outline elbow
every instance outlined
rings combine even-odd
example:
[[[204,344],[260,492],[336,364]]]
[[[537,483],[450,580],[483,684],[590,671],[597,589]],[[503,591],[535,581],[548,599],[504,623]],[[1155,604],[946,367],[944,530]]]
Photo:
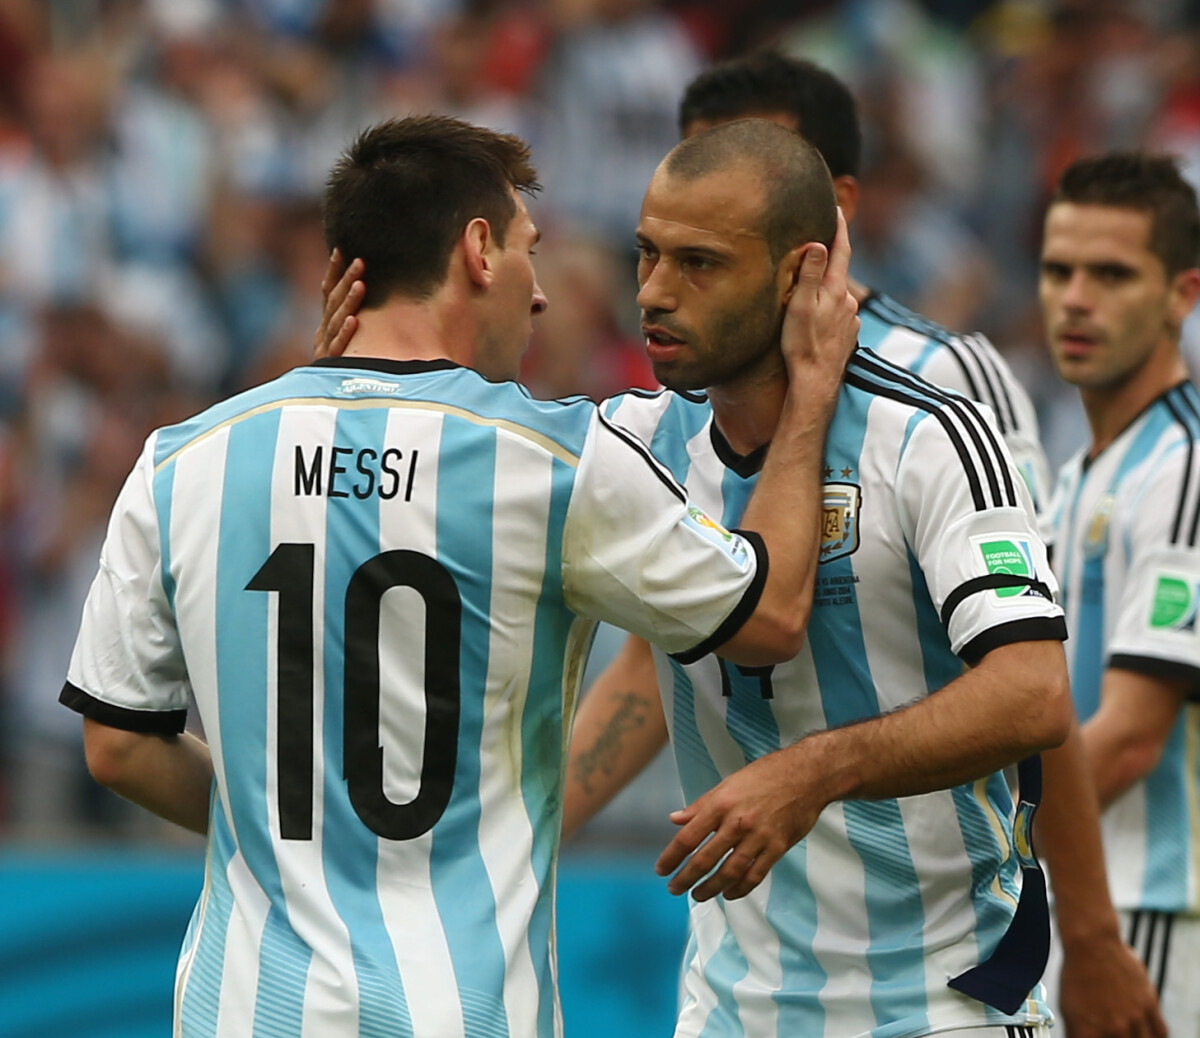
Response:
[[[786,663],[798,655],[804,645],[807,626],[808,614],[806,610],[802,616],[775,615],[768,618],[757,614],[748,622],[739,634],[717,650],[717,654],[740,666],[747,667],[763,667]]]
[[[141,736],[85,719],[84,726],[84,744],[86,764],[93,779],[102,786],[117,791],[122,788],[131,772],[136,745]]]
[[[1070,733],[1074,719],[1074,710],[1067,673],[1064,668],[1056,668],[1032,689],[1033,721],[1031,735],[1036,745],[1031,748],[1035,751],[1050,750],[1062,745]]]

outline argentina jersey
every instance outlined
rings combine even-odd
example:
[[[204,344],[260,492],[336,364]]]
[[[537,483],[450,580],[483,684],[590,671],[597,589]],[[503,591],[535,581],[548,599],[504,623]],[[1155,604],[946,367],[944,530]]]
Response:
[[[564,743],[595,619],[621,624],[675,653],[704,647],[753,610],[765,573],[755,538],[726,531],[689,503],[669,473],[587,401],[537,402],[515,383],[494,384],[447,361],[391,362],[354,358],[301,368],[152,436],[118,500],[61,699],[97,722],[138,731],[178,733],[193,696],[215,770],[204,887],[182,947],[175,994],[176,1035],[219,1038],[267,1035],[552,1038],[563,1033],[555,979],[552,883],[559,839]]]
[[[1050,470],[1041,445],[1036,411],[1031,398],[996,347],[982,334],[957,335],[912,311],[884,294],[872,292],[859,305],[860,327],[859,342],[883,358],[918,375],[940,387],[950,389],[968,398],[987,405],[1033,498],[1035,508],[1040,512],[1048,506],[1052,485]]]
[[[1111,892],[1118,909],[1194,913],[1200,909],[1200,631],[1196,627],[1200,596],[1200,395],[1191,383],[1181,383],[1158,398],[1089,463],[1082,451],[1063,467],[1054,499],[1055,569],[1059,576],[1071,639],[1067,652],[1073,698],[1082,722],[1098,710],[1106,667],[1191,680],[1193,696],[1180,712],[1156,767],[1111,803],[1101,817]]]
[[[1063,622],[1027,493],[990,422],[974,407],[861,349],[850,361],[827,442],[824,473],[824,516],[814,606],[801,654],[774,668],[742,668],[711,657],[686,665],[655,652],[666,717],[686,799],[690,802],[749,762],[818,730],[879,716],[936,692],[991,649],[1014,641],[1063,638]],[[1002,774],[951,789],[893,800],[834,802],[822,812],[811,832],[776,864],[760,886],[744,899],[690,902],[690,935],[677,1036],[692,1038],[788,1036],[897,1038],[989,1024],[1033,1025],[1048,1019],[1032,978],[1010,1000],[1016,1011],[1003,1013],[947,985],[989,958],[1009,928],[1022,887],[1022,844],[1014,842],[1014,803]],[[717,429],[708,400],[698,394],[632,392],[604,404],[616,420],[638,435],[687,487],[690,497],[726,524],[737,523],[753,488],[765,449],[739,457]]]

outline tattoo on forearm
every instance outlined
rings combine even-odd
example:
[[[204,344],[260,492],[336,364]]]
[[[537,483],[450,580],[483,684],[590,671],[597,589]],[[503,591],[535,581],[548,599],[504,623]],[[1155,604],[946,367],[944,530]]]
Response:
[[[621,695],[619,705],[589,748],[579,754],[574,765],[575,776],[586,793],[590,795],[595,792],[591,782],[597,774],[611,775],[619,758],[625,734],[645,726],[648,707],[643,697],[637,692],[628,692]]]

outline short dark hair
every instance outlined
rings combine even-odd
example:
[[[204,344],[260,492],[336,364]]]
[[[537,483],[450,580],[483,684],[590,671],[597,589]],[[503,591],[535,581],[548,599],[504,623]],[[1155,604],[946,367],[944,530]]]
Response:
[[[516,136],[479,127],[444,115],[420,115],[382,122],[362,131],[334,166],[328,178],[324,199],[324,227],[328,247],[337,247],[346,258],[362,258],[367,270],[365,307],[376,306],[396,292],[418,299],[427,298],[445,279],[453,246],[470,219],[485,218],[500,245],[516,210],[512,189],[532,194],[540,189],[527,144]]]
[[[697,120],[716,122],[773,112],[784,112],[795,117],[797,128],[822,154],[832,176],[859,175],[862,141],[856,104],[848,88],[831,73],[806,60],[791,58],[771,49],[718,63],[696,77],[687,87],[680,104],[679,119],[681,133]]]
[[[1061,176],[1049,203],[1090,204],[1137,210],[1151,215],[1149,248],[1161,261],[1169,278],[1196,266],[1200,257],[1200,213],[1195,189],[1183,178],[1175,156],[1137,151],[1121,151],[1076,160]]]
[[[664,159],[667,174],[692,180],[739,165],[757,165],[766,191],[762,231],[773,262],[777,263],[789,250],[812,240],[830,247],[837,231],[836,198],[830,174],[818,150],[803,137],[776,123],[756,118],[723,123],[683,140]]]

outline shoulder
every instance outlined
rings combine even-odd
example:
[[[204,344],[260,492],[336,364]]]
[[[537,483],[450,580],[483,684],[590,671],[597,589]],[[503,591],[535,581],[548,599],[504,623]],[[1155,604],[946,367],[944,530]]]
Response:
[[[973,400],[986,404],[992,409],[1001,432],[1006,433],[1036,422],[1032,404],[1026,391],[1003,356],[985,335],[978,333],[960,334],[951,331],[882,294],[871,293],[860,306],[860,341],[883,357],[922,376],[937,385],[954,390]]]

